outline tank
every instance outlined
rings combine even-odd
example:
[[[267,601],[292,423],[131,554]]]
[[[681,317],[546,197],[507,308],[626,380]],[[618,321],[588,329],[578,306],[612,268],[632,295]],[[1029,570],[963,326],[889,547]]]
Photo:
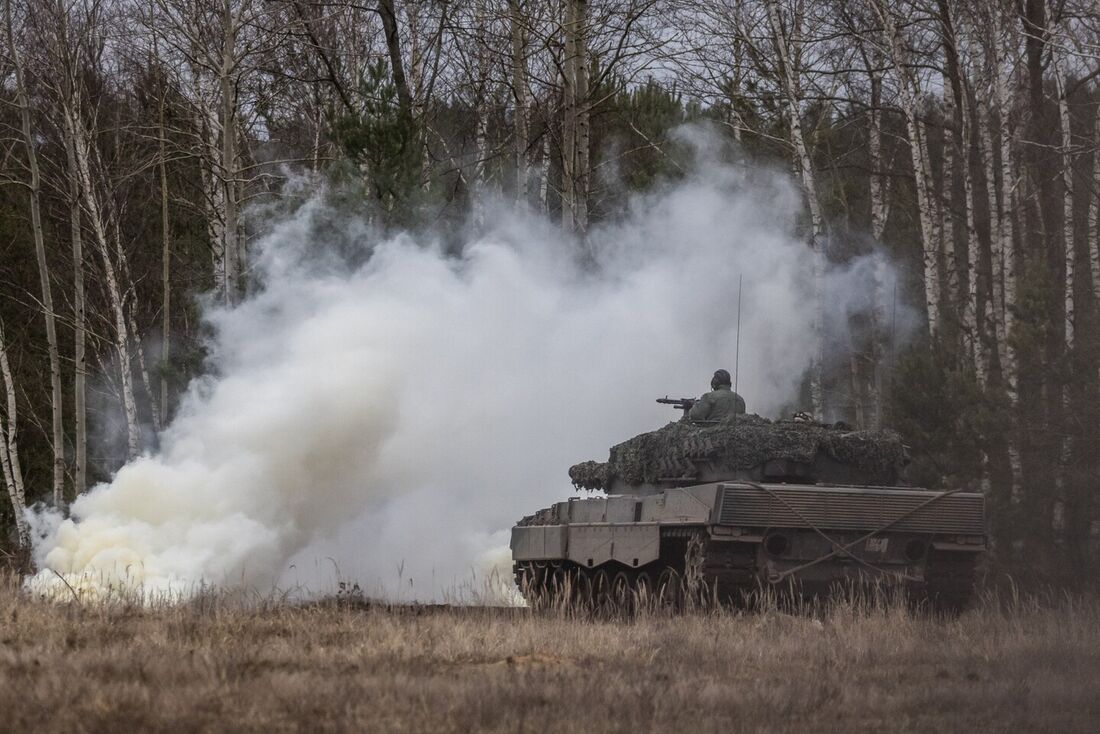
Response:
[[[796,419],[774,421],[750,414],[719,423],[679,421],[615,445],[606,462],[586,461],[568,471],[574,486],[588,494],[565,499],[524,518],[512,529],[511,546],[516,583],[531,607],[577,602],[600,607],[632,604],[645,599],[680,606],[689,601],[746,604],[770,591],[781,598],[814,597],[878,583],[905,587],[910,599],[942,611],[960,611],[971,601],[978,562],[986,547],[985,501],[981,493],[905,486],[906,448],[895,432],[854,430],[843,424],[823,425],[802,414]],[[686,410],[691,401],[661,399]]]

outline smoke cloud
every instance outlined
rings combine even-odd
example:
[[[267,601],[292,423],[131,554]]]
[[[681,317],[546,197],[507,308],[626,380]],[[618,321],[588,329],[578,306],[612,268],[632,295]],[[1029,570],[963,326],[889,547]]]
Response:
[[[317,195],[270,231],[254,249],[264,287],[234,309],[211,312],[210,375],[193,383],[157,452],[133,461],[72,504],[70,520],[39,514],[36,554],[42,570],[30,586],[56,592],[64,581],[95,596],[113,585],[186,596],[202,584],[263,590],[294,585],[324,592],[336,574],[391,597],[438,598],[467,582],[485,559],[506,559],[507,530],[516,519],[571,493],[566,469],[578,460],[605,458],[609,445],[679,417],[654,397],[700,395],[718,366],[733,371],[738,277],[744,277],[739,387],[751,411],[770,416],[795,401],[813,350],[809,250],[794,230],[801,199],[785,176],[703,163],[681,183],[633,199],[622,220],[595,228],[583,252],[541,217],[502,206],[484,234],[470,237],[457,256],[429,238],[402,235],[378,241],[362,222],[346,219]],[[335,232],[360,250],[362,266],[347,267],[331,256],[325,239]],[[834,272],[829,285],[839,296],[865,288]]]

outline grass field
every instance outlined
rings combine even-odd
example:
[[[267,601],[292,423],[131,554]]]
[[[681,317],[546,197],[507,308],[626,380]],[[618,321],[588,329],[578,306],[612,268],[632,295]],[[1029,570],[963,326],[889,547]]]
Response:
[[[1068,598],[1045,603],[984,601],[983,607],[951,621],[911,615],[900,608],[840,605],[817,614],[711,612],[675,616],[654,613],[619,622],[500,608],[391,608],[331,603],[306,606],[207,597],[181,605],[146,608],[123,603],[89,606],[30,600],[11,580],[0,587],[0,730],[17,732],[144,731],[533,731],[653,731],[1096,732],[1100,726],[1100,603]]]

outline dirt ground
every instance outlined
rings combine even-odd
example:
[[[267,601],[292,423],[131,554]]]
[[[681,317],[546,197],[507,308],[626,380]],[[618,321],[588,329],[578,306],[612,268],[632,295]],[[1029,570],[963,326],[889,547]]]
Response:
[[[0,587],[0,728],[12,732],[198,731],[559,732],[634,731],[705,732],[773,731],[978,732],[1024,731],[1095,732],[1100,720],[1100,601],[1068,598],[1037,602],[986,600],[979,609],[950,620],[911,615],[899,607],[868,608],[840,605],[819,614],[709,612],[684,615],[654,614],[614,621],[516,609],[456,608],[390,608],[330,603],[310,606],[205,598],[184,604],[149,609],[123,603],[92,606],[34,601],[9,582]]]

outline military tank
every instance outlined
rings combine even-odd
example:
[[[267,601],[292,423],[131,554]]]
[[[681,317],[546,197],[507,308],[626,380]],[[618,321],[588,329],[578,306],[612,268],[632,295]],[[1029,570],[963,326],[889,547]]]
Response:
[[[895,432],[854,430],[843,424],[824,425],[805,416],[775,421],[748,413],[720,422],[688,422],[689,400],[663,400],[685,409],[685,418],[612,447],[607,461],[575,464],[569,473],[575,488],[591,493],[561,501],[524,518],[512,529],[511,545],[516,583],[530,606],[539,607],[567,601],[602,607],[631,604],[641,599],[681,606],[688,602],[750,603],[770,590],[783,598],[816,596],[875,583],[905,586],[910,598],[944,611],[959,611],[971,601],[978,561],[987,544],[984,495],[960,490],[936,491],[904,485],[903,474],[909,456]]]

